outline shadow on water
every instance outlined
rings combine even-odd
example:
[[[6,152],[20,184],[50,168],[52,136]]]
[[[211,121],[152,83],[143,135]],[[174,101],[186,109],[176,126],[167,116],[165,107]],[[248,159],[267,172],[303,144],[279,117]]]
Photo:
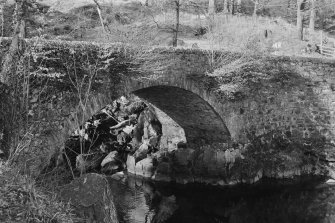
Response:
[[[335,222],[335,186],[326,185],[322,179],[304,179],[297,182],[264,180],[254,185],[244,185],[222,188],[218,188],[210,186],[192,185],[180,185],[169,183],[155,183],[130,176],[127,176],[117,180],[110,178],[110,184],[113,192],[119,219],[121,223],[147,223],[151,222],[178,223],[254,223],[297,223],[301,222],[312,223],[318,223]]]

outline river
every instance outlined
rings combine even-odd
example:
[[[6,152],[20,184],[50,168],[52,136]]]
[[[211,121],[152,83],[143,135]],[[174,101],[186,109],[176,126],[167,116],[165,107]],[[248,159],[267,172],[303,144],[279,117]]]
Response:
[[[110,186],[113,192],[118,216],[120,223],[147,223],[151,222],[178,223],[269,223],[297,223],[301,222],[320,223],[331,223],[335,222],[335,186],[325,184],[323,179],[301,179],[293,181],[289,180],[274,181],[265,179],[253,185],[242,185],[223,188],[193,184],[191,185],[181,185],[170,183],[159,183],[129,176],[125,176],[118,178],[109,178]]]

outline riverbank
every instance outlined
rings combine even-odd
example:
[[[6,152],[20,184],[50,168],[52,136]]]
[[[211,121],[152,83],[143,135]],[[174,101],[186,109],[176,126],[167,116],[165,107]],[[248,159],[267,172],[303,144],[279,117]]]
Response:
[[[81,220],[74,214],[73,209],[69,203],[60,202],[55,193],[49,190],[48,191],[42,187],[37,186],[36,181],[28,175],[22,173],[17,169],[9,166],[4,162],[0,161],[0,222],[9,222],[13,223],[20,222],[41,222],[64,223],[71,223],[78,222]]]
[[[335,199],[331,195],[335,187],[325,184],[325,179],[321,177],[310,176],[291,179],[275,179],[263,178],[255,184],[240,184],[232,186],[215,186],[196,183],[180,184],[173,182],[163,182],[153,181],[147,178],[121,172],[107,177],[109,185],[109,192],[116,209],[118,221],[122,223],[145,222],[160,222],[164,223],[173,222],[214,222],[235,222],[234,219],[240,222],[270,222],[265,219],[275,222],[296,222],[295,220],[307,220],[302,222],[332,222],[335,212],[331,205]],[[58,182],[48,182],[49,185],[38,186],[34,179],[21,173],[16,168],[10,168],[3,161],[0,165],[0,222],[46,222],[61,223],[84,222],[75,215],[74,206],[60,201],[58,192],[51,192],[50,185]],[[80,193],[94,194],[97,187],[88,187]],[[85,181],[87,174],[74,181],[79,181],[79,187],[89,183]],[[81,202],[92,203],[94,199],[87,199],[87,196],[80,196]],[[72,182],[69,194],[62,197],[74,197]],[[302,212],[304,208],[309,209],[307,214],[303,217]],[[303,204],[303,208],[298,208],[298,204]],[[263,214],[264,219],[256,219]],[[319,220],[324,218],[329,220],[325,221]],[[94,179],[97,184],[103,185]],[[254,205],[259,208],[250,208]],[[317,209],[320,205],[323,209]],[[288,214],[283,214],[289,210]]]

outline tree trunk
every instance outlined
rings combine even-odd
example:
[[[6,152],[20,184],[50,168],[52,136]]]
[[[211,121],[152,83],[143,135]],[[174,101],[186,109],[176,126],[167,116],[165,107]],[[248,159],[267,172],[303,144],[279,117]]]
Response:
[[[103,29],[104,33],[106,33],[105,25],[104,24],[102,15],[101,11],[101,7],[97,0],[93,0],[96,5],[98,14],[99,16],[100,22]]]
[[[297,24],[298,38],[301,40],[303,40],[303,28],[302,19],[301,6],[303,2],[303,0],[297,0]]]
[[[174,1],[176,8],[175,7],[176,11],[176,22],[175,26],[173,40],[173,44],[172,42],[173,47],[177,47],[178,35],[179,30],[179,26],[180,20],[179,22],[180,16],[180,0],[175,0],[177,1]]]
[[[228,12],[232,14],[233,12],[233,0],[227,0],[227,4]]]
[[[209,30],[212,31],[214,26],[214,22],[215,6],[215,0],[209,0],[208,9],[209,26]]]
[[[237,13],[241,13],[241,0],[237,0],[236,5],[236,11]]]
[[[4,37],[4,23],[5,25],[4,19],[5,21],[4,14],[4,10],[5,4],[4,2],[1,6],[1,37]]]
[[[228,0],[223,0],[223,12],[226,13],[228,12]]]
[[[208,13],[210,16],[215,14],[215,0],[209,0],[208,9]]]
[[[0,151],[2,151],[3,158],[7,159],[8,158],[10,154],[11,135],[11,124],[9,121],[12,108],[11,106],[12,104],[10,99],[12,98],[10,94],[10,91],[8,85],[1,83],[0,84]]]
[[[311,0],[311,7],[310,16],[310,20],[309,27],[310,31],[314,31],[315,25],[315,0]]]
[[[231,12],[233,16],[236,12],[235,1],[236,0],[231,0]]]
[[[0,142],[1,148],[4,153],[5,160],[9,157],[10,153],[11,144],[14,132],[14,123],[12,123],[14,115],[15,102],[13,98],[14,91],[16,79],[16,72],[17,64],[24,50],[24,41],[21,37],[25,37],[25,19],[27,11],[27,7],[26,0],[16,0],[16,19],[13,36],[9,49],[5,57],[2,65],[2,69],[0,75],[0,94],[1,98],[0,103],[0,120],[2,127],[0,134]]]
[[[0,82],[7,85],[11,85],[12,84],[10,79],[16,77],[14,77],[14,73],[20,54],[20,52],[23,48],[23,39],[21,39],[25,37],[25,26],[26,2],[25,0],[16,0],[16,16],[17,14],[16,23],[14,29],[13,37],[8,51],[5,57],[0,75]]]
[[[257,16],[257,12],[258,8],[259,0],[254,0],[254,6],[253,17],[256,17]]]

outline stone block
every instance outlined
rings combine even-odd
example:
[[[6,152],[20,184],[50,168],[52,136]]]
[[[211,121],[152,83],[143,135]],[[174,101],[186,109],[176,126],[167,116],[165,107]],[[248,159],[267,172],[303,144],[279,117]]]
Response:
[[[189,162],[193,160],[194,156],[195,149],[185,148],[181,148],[177,150],[176,149],[175,155],[177,162],[180,165],[187,166]]]

